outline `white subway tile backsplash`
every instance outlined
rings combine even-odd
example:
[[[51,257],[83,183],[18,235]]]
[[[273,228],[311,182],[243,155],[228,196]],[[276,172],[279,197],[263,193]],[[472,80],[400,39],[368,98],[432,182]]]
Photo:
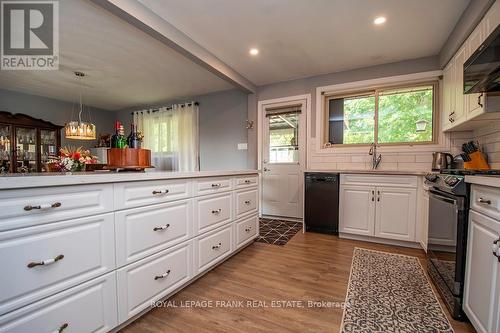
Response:
[[[397,158],[397,162],[415,162],[415,155],[413,154],[398,154]]]

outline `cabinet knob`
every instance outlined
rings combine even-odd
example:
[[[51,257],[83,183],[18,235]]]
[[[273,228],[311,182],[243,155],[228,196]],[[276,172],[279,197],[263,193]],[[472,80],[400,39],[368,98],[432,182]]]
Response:
[[[219,214],[222,210],[223,209],[219,209],[215,210],[212,210],[212,214]]]
[[[223,185],[219,183],[216,184],[212,184],[212,186],[211,184],[212,188],[219,188]]]
[[[25,206],[24,209],[26,211],[39,210],[53,208],[57,208],[62,206],[63,205],[59,202],[56,202],[52,204],[46,204],[34,206],[30,205]]]
[[[481,99],[483,95],[483,93],[481,93],[478,97],[478,98],[477,102],[480,107],[483,108],[483,103],[482,105]]]
[[[497,257],[497,258],[500,263],[500,248],[499,246],[500,242],[500,238],[493,242],[492,248],[492,252],[495,257]]]
[[[164,273],[165,274],[155,276],[154,279],[155,280],[162,279],[166,277],[170,274],[171,271],[169,270]]]
[[[251,202],[252,201],[248,200],[244,202],[245,204],[249,205]]]
[[[245,184],[250,184],[251,182],[251,180],[245,180],[245,182],[244,180]]]
[[[252,229],[251,225],[250,227],[246,228],[245,230],[246,232],[250,232]]]
[[[213,250],[215,250],[219,249],[222,245],[222,244],[220,241],[219,243],[213,246],[212,247]]]
[[[54,258],[44,260],[37,262],[30,262],[27,266],[28,268],[32,268],[37,266],[41,266],[50,265],[63,259],[64,257],[64,255],[60,254],[62,255],[59,255]]]

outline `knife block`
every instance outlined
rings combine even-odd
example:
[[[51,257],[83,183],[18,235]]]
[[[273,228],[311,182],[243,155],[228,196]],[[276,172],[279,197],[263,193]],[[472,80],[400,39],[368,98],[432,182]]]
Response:
[[[472,160],[468,162],[464,162],[464,167],[465,169],[476,170],[489,170],[490,168],[485,156],[482,152],[478,151],[469,154],[470,159]]]

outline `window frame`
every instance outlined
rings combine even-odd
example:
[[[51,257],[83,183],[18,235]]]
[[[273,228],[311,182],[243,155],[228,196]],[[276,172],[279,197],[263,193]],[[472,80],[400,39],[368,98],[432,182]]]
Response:
[[[378,146],[412,146],[435,145],[439,143],[439,115],[440,111],[439,106],[440,84],[439,79],[433,79],[415,82],[406,82],[391,84],[384,84],[371,87],[367,87],[345,91],[329,93],[327,92],[323,93],[323,128],[322,147],[327,148],[352,147],[369,147],[373,143],[367,143],[331,144],[329,140],[329,100],[364,95],[371,92],[375,97],[374,124],[374,138],[373,142]],[[379,105],[379,93],[390,90],[422,87],[425,86],[433,86],[432,117],[432,141],[408,142],[378,143]]]

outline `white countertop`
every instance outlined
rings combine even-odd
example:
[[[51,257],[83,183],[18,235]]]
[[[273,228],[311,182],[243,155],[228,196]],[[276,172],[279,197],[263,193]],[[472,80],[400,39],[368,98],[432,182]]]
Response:
[[[67,173],[45,173],[23,174],[9,174],[0,176],[0,190],[39,187],[71,185],[121,182],[134,181],[175,179],[225,176],[244,175],[257,174],[258,170],[231,170],[227,171],[209,171],[187,172],[164,172],[160,171],[146,172],[89,172]]]
[[[500,189],[500,176],[496,175],[473,175],[469,176],[465,176],[465,181],[468,183],[482,185],[494,187],[499,187]]]
[[[356,174],[363,174],[386,175],[406,175],[423,176],[430,172],[420,171],[415,171],[407,170],[409,171],[387,170],[306,170],[303,172],[308,172],[329,173],[329,172],[333,173]]]

